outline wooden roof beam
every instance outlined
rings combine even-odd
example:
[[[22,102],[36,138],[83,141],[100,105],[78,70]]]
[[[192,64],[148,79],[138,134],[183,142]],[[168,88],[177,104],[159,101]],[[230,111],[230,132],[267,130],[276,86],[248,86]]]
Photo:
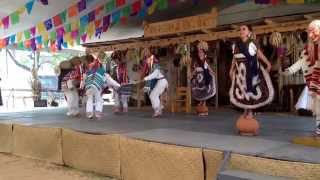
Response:
[[[230,27],[235,30],[239,30],[240,29],[239,25],[237,25],[231,24]]]
[[[207,29],[201,29],[202,32],[206,34],[213,34],[213,32]]]
[[[265,19],[264,20],[265,24],[270,25],[271,25],[278,24],[271,19],[267,18]]]
[[[313,20],[314,18],[311,14],[307,14],[303,16],[305,17],[304,18],[308,20]]]

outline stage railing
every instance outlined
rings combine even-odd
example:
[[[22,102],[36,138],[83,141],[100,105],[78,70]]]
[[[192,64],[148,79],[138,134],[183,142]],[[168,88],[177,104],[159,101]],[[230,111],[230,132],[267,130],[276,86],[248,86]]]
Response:
[[[26,106],[26,100],[29,99],[33,99],[32,91],[31,89],[13,88],[3,88],[2,90],[1,88],[2,94],[3,102],[6,108],[9,108],[9,104],[11,104],[13,109],[14,108],[15,108],[17,99],[22,99],[23,105]],[[48,99],[49,97],[53,97],[60,104],[64,99],[63,93],[60,91],[49,89],[42,89],[41,92],[41,99]]]

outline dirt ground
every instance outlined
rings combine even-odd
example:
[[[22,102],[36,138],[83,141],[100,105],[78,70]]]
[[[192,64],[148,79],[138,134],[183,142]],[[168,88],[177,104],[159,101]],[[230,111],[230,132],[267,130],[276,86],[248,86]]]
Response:
[[[0,180],[55,180],[59,179],[60,180],[117,180],[115,179],[97,175],[96,174],[79,171],[71,168],[51,164],[36,160],[28,159],[0,153]]]

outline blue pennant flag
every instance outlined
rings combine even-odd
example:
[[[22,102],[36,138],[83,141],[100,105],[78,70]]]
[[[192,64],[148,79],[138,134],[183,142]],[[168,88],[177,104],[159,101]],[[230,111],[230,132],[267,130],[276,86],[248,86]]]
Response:
[[[33,0],[29,1],[29,2],[25,4],[25,6],[27,10],[28,14],[30,14],[32,10],[35,0]]]

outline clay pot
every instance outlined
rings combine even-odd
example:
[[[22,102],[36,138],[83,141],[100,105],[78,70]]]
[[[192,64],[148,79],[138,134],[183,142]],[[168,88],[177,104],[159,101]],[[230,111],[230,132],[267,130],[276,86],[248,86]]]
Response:
[[[260,126],[258,121],[252,117],[251,118],[249,117],[240,116],[236,123],[236,127],[238,131],[239,134],[242,135],[250,136],[254,136],[258,135],[258,133]]]
[[[208,112],[208,107],[206,106],[200,105],[199,104],[196,108],[197,113],[204,113]]]
[[[203,105],[199,105],[196,107],[196,111],[198,115],[203,116],[207,116],[208,114],[208,107]]]

